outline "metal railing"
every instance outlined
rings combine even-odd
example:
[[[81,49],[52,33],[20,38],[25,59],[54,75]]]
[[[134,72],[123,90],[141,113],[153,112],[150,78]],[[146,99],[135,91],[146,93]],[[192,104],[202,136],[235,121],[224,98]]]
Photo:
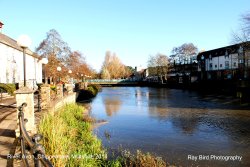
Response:
[[[31,138],[27,132],[25,126],[26,121],[27,123],[27,119],[24,119],[24,114],[23,110],[27,105],[27,103],[23,103],[22,105],[18,107],[19,112],[18,114],[19,126],[20,134],[19,138],[21,145],[21,156],[24,166],[28,167],[30,166],[27,157],[29,157],[31,156],[27,156],[26,150],[30,150],[29,151],[32,155],[32,157],[34,161],[34,166],[37,167],[43,166],[48,167],[53,167],[53,166],[50,161],[46,158],[44,147],[40,144],[38,142],[42,139],[42,135],[36,134]]]

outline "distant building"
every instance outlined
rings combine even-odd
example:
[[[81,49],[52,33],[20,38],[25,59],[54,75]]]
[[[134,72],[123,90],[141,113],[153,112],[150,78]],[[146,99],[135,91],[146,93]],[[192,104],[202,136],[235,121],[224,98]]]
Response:
[[[18,83],[20,88],[23,84],[24,83],[23,78],[24,74],[23,69],[23,52],[22,47],[18,46],[17,41],[1,33],[0,34],[0,83]],[[42,83],[42,64],[40,60],[39,62],[39,56],[34,53],[30,50],[26,48],[26,77],[27,87],[34,88],[36,87],[36,83]],[[3,24],[1,22],[1,28]]]
[[[202,80],[212,80],[241,79],[249,79],[250,55],[250,42],[244,42],[246,43],[241,43],[224,47],[208,51],[202,52],[200,52],[197,56],[198,64],[199,79]]]
[[[146,74],[147,70],[148,69],[143,69],[142,66],[138,66],[140,67],[135,67],[135,70],[133,71],[135,71],[132,78],[133,78],[133,80],[137,81],[141,81],[145,79],[147,76],[147,72]]]

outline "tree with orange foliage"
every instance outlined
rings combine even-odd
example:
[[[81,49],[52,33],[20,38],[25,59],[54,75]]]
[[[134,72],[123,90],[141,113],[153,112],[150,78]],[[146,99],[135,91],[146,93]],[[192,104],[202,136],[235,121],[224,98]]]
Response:
[[[112,55],[110,51],[107,51],[105,57],[102,67],[101,72],[101,78],[104,79],[113,79],[124,78],[128,76],[129,76],[129,71],[124,64],[123,64],[115,53],[113,53]]]
[[[40,44],[36,49],[36,53],[41,56],[44,57],[48,58],[48,63],[45,67],[45,72],[47,77],[50,77],[50,80],[54,83],[60,77],[62,82],[63,81],[65,82],[71,77],[79,79],[81,78],[81,74],[84,75],[92,76],[94,72],[93,71],[91,67],[86,63],[85,59],[82,54],[78,51],[71,52],[71,50],[67,43],[63,41],[60,35],[56,30],[52,29],[47,33],[47,37]],[[62,69],[60,72],[56,70],[59,65]],[[73,71],[71,72],[73,73],[69,74],[69,70]]]

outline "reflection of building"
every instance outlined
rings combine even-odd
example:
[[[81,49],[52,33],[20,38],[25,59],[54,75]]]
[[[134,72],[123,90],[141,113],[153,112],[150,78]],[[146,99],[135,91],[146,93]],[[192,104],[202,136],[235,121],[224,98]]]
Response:
[[[202,80],[218,80],[239,79],[244,79],[249,78],[250,56],[250,52],[249,45],[250,47],[250,42],[245,42],[247,43],[242,43],[228,46],[208,51],[199,53],[197,57],[197,59],[199,63],[199,69],[198,67],[199,74],[199,78]]]
[[[22,48],[18,46],[17,41],[16,41],[9,37],[1,33],[0,34],[0,72],[1,70],[0,77],[0,83],[19,83],[21,86],[23,83],[23,52]],[[27,86],[32,88],[34,87],[36,83],[41,83],[42,81],[42,64],[37,55],[28,49],[26,49],[26,74]]]

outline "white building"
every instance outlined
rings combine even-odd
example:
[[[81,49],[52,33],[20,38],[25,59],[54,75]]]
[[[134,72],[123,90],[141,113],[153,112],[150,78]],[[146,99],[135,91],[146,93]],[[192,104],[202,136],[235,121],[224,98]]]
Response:
[[[18,83],[19,87],[23,85],[24,81],[23,56],[23,50],[19,45],[18,47],[17,41],[1,33],[0,34],[0,83]],[[26,51],[26,81],[27,87],[33,88],[37,88],[36,83],[42,83],[42,64],[40,60],[38,55],[37,55],[27,48]]]
[[[250,65],[250,52],[248,47],[245,46],[250,46],[250,43],[246,42],[248,43],[244,43],[232,45],[208,51],[202,52],[198,54],[197,59],[199,62],[199,66],[198,71],[203,73],[202,79],[232,79],[233,77],[240,78],[248,78],[248,72]]]

